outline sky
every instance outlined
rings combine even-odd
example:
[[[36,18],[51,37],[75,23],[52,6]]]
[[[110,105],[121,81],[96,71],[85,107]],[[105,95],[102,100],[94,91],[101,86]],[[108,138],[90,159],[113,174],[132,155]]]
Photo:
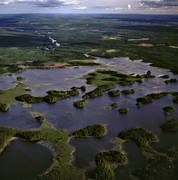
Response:
[[[0,0],[0,14],[30,13],[86,13],[110,13],[129,14],[133,14],[131,13],[138,14],[178,14],[178,0]]]

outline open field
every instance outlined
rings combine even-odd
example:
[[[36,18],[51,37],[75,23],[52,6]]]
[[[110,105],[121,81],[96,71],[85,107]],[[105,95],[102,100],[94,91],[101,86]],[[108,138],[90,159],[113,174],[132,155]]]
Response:
[[[126,15],[78,15],[74,16],[66,15],[19,15],[17,16],[0,16],[0,64],[10,64],[19,61],[29,61],[46,62],[50,61],[55,62],[65,62],[67,63],[72,60],[85,60],[88,58],[83,54],[88,54],[97,56],[110,58],[117,57],[128,57],[134,60],[137,59],[142,59],[146,62],[150,62],[155,66],[167,68],[176,73],[178,73],[178,68],[177,57],[178,49],[173,47],[178,47],[178,33],[177,16],[173,16],[145,15],[136,15],[132,16]],[[60,43],[61,47],[56,47],[49,39],[50,36],[55,39]]]

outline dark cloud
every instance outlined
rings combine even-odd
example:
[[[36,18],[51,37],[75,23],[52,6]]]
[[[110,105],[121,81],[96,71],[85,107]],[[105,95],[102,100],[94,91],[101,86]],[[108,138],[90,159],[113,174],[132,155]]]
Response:
[[[78,0],[0,0],[0,5],[7,5],[11,3],[15,3],[26,4],[32,5],[38,7],[58,7],[70,5],[75,5],[79,4]]]
[[[178,0],[159,0],[161,1],[155,0],[143,0],[141,1],[142,7],[160,8],[169,7],[178,7]]]
[[[38,2],[33,2],[32,4],[38,7],[59,7],[63,5],[64,5],[64,3],[59,1],[53,0],[48,0],[44,2],[36,1]]]

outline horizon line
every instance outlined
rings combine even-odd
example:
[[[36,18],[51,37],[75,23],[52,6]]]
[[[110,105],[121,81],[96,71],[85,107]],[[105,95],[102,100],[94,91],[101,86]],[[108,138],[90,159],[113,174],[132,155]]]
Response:
[[[68,13],[43,13],[39,12],[41,13],[35,12],[31,12],[33,13],[0,13],[0,15],[29,15],[33,14],[44,15],[75,15],[73,14],[78,15],[171,15],[169,16],[174,15],[178,16],[178,13],[174,14],[176,13],[171,14],[173,13],[165,14],[164,13],[158,14],[160,13],[156,14],[156,13],[153,14],[149,13],[151,14],[147,13],[74,13],[76,12]]]

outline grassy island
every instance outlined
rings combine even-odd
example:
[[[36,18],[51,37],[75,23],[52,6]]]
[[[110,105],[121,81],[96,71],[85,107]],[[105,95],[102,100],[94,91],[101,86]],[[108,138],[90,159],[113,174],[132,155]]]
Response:
[[[103,125],[95,125],[91,126],[88,126],[85,128],[75,131],[72,135],[73,136],[76,138],[87,138],[92,137],[97,138],[101,138],[106,134],[106,130],[107,131],[105,126]]]
[[[83,78],[87,80],[87,84],[90,84],[94,86],[99,86],[101,85],[114,83],[116,85],[120,85],[124,86],[131,85],[142,80],[142,77],[140,76],[135,76],[132,74],[124,74],[116,71],[108,70],[106,70],[100,69],[83,76]]]
[[[101,161],[99,160],[103,159],[111,163],[117,163],[122,164],[126,162],[127,158],[125,154],[124,154],[120,151],[115,150],[111,150],[107,152],[101,152],[96,155],[96,161]]]
[[[7,112],[9,110],[9,106],[6,104],[4,104],[0,103],[0,111],[5,112]]]
[[[43,97],[35,97],[29,94],[25,94],[20,96],[17,96],[16,99],[17,101],[29,103],[29,104],[34,103],[46,102],[50,104],[56,103],[57,100],[69,98],[73,96],[75,96],[79,94],[78,88],[74,87],[72,88],[70,89],[72,90],[66,91],[58,91],[52,90],[47,92],[48,95]]]
[[[163,81],[167,84],[172,83],[177,83],[177,79],[169,79],[171,80],[167,80]]]
[[[73,103],[74,107],[81,109],[84,108],[85,104],[86,106],[86,100],[80,100],[78,101],[77,101]]]
[[[108,94],[109,96],[114,97],[120,96],[120,90],[116,90],[114,91],[109,91]]]
[[[111,103],[111,108],[116,108],[120,105],[117,103],[113,103],[112,105]]]
[[[118,137],[125,140],[129,140],[133,141],[140,147],[144,147],[148,145],[153,142],[157,142],[158,140],[158,139],[157,135],[156,135],[150,131],[142,128],[132,128],[134,129],[130,129],[120,132],[118,135]]]
[[[104,92],[116,87],[117,85],[126,86],[134,84],[134,83],[142,81],[142,77],[140,76],[135,76],[132,74],[124,74],[116,71],[99,69],[84,76],[82,77],[87,80],[87,84],[93,85],[98,87],[94,90],[85,94],[83,97],[84,99],[93,98],[100,96],[102,96]],[[118,90],[114,91],[112,91],[108,92],[108,95],[115,97],[120,95],[120,91]],[[132,89],[130,93],[134,93],[134,89],[133,91]]]
[[[178,95],[174,97],[173,102],[177,104],[178,104]]]
[[[139,98],[137,98],[137,105],[136,103],[137,107],[141,107],[142,104],[148,104],[153,102],[153,100],[159,99],[165,96],[169,95],[169,93],[167,92],[164,92],[160,93],[155,93],[149,94],[143,97]]]
[[[135,93],[135,90],[133,89],[127,89],[129,90],[124,90],[120,91],[123,92],[121,93],[126,95],[133,94]]]
[[[151,78],[155,78],[155,76],[151,74],[151,71],[147,71],[147,73],[140,76],[143,78],[147,79]]]
[[[81,86],[80,88],[84,93],[86,90],[86,86]]]
[[[129,110],[128,108],[121,108],[117,111],[121,114],[127,114]]]
[[[168,79],[169,77],[169,75],[161,75],[163,76],[159,76],[159,78]]]
[[[115,87],[115,85],[113,84],[109,84],[107,85],[102,85],[98,87],[92,91],[89,92],[85,94],[82,98],[84,99],[95,98],[99,96],[101,96],[105,93],[104,92],[109,90]]]
[[[172,112],[176,110],[174,108],[170,106],[167,106],[163,108],[164,114],[166,115],[170,115],[168,114]]]
[[[172,120],[169,120],[162,124],[160,127],[163,131],[168,132],[177,132],[178,130],[178,120],[174,119],[170,119]]]
[[[95,178],[97,180],[114,180],[114,172],[112,166],[113,163],[117,165],[118,166],[120,166],[126,163],[127,162],[127,158],[125,154],[124,154],[120,151],[115,150],[111,150],[107,152],[101,152],[97,154],[95,158],[96,166],[97,166],[95,172],[96,173]]]
[[[38,122],[43,123],[45,121],[45,117],[41,115],[40,116],[36,116],[35,118]]]
[[[25,81],[27,79],[25,77],[19,76],[15,79],[17,79],[17,81]]]
[[[26,93],[26,89],[29,87],[21,83],[20,82],[17,86],[16,84],[16,87],[10,89],[4,90],[0,90],[0,104],[5,104],[9,106],[9,105],[17,103],[18,101],[14,98],[16,98],[16,96],[24,95],[22,94]]]

